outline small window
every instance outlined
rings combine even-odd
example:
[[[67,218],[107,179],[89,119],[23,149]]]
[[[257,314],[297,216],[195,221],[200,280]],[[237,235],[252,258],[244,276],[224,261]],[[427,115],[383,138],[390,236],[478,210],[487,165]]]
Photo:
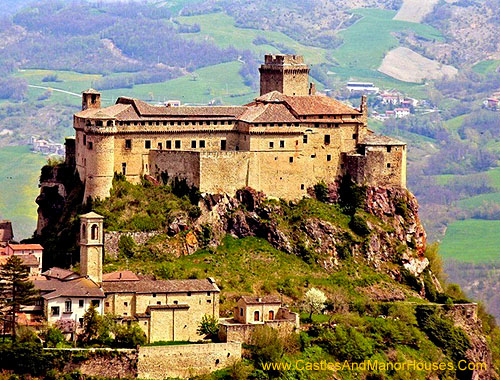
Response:
[[[84,319],[83,318],[79,318],[79,321],[78,319],[80,327],[84,327],[83,326]]]
[[[93,149],[93,143],[92,142],[88,142],[88,149],[91,150]]]
[[[72,303],[69,299],[69,301],[65,301],[65,313],[71,313],[72,311]]]
[[[179,140],[175,140],[175,149],[180,149],[181,147],[181,141]]]
[[[352,135],[353,140],[354,139],[357,139],[358,135],[356,133]]]
[[[166,140],[166,149],[172,149],[172,141],[168,140],[167,142]]]
[[[205,148],[206,146],[205,140],[200,140],[199,143],[199,148]]]
[[[105,302],[105,307],[109,307],[110,305],[110,303],[109,302]]]
[[[126,141],[125,139],[125,149],[131,149],[132,145],[132,141],[131,139],[127,139]]]
[[[303,143],[306,144],[308,143],[308,136],[307,135],[303,135]]]
[[[293,163],[294,159],[293,157],[289,157],[289,162],[292,163]]]
[[[227,148],[227,141],[225,140],[221,140],[221,150],[225,151]]]
[[[254,321],[260,321],[260,316],[259,311],[255,311],[254,314]]]
[[[151,149],[151,141],[149,140],[145,140],[145,149]]]
[[[193,294],[191,292],[187,292],[187,296],[191,296]]]
[[[84,300],[79,300],[79,308],[83,308],[84,306]],[[109,306],[109,302],[108,305],[106,306]]]
[[[96,126],[101,127],[103,126],[103,121],[101,120],[97,120],[96,122]]]
[[[59,316],[60,312],[60,308],[58,306],[54,306],[52,307],[51,308],[51,316]]]
[[[86,145],[87,142],[86,135],[83,135],[83,145]]]
[[[208,299],[207,298],[207,303],[210,304],[211,304],[212,300]]]
[[[391,146],[387,146],[387,152],[390,153],[391,151]]]
[[[387,163],[387,168],[391,168],[391,164],[389,163]]]
[[[331,155],[327,155],[327,159],[326,157],[327,161],[331,161]]]
[[[177,305],[179,303],[177,302],[179,301],[175,300],[174,299],[173,304]]]
[[[163,146],[161,142],[159,142],[158,145],[158,149],[161,150],[162,150],[162,146]]]
[[[128,307],[128,302],[124,302],[124,306],[127,307]]]
[[[126,175],[126,163],[122,163],[122,174],[125,175]]]
[[[274,320],[274,312],[275,311],[271,310],[269,312],[269,320]]]
[[[155,297],[157,296],[156,293],[153,293],[152,296]]]
[[[157,305],[161,305],[161,301],[157,301]]]
[[[280,140],[280,148],[284,148],[285,146],[285,141],[284,140]]]
[[[243,308],[240,308],[240,316],[243,316]]]
[[[305,185],[303,184],[301,184],[301,190],[304,190],[305,189]]]
[[[312,154],[311,157],[311,158],[315,159],[313,158],[316,158],[316,154]]]
[[[325,135],[324,137],[324,141],[325,145],[331,144],[330,143],[330,135]]]
[[[272,149],[274,148],[274,142],[269,142],[269,148]]]
[[[210,296],[211,294],[211,292],[207,292],[207,296]]]
[[[191,148],[195,149],[197,147],[197,143],[196,140],[192,140],[191,143]]]
[[[97,309],[100,305],[100,301],[98,300],[92,300],[91,302],[93,306],[95,306]]]

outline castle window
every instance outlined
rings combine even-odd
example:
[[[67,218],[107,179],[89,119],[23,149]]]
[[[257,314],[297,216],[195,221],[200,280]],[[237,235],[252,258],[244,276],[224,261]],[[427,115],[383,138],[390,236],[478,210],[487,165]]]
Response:
[[[289,157],[289,162],[292,163],[293,163],[294,160],[293,157]]]
[[[212,294],[209,292],[207,292],[207,296],[210,296]]]
[[[243,316],[243,308],[240,308],[240,316]]]
[[[125,175],[126,175],[126,163],[122,163],[122,174]]]
[[[101,120],[97,120],[96,122],[96,126],[98,127],[102,127],[103,125],[103,121]]]
[[[305,189],[305,185],[303,184],[301,184],[301,190],[304,190]]]
[[[191,148],[193,148],[193,149],[197,147],[197,145],[196,140],[192,140],[191,143]]]
[[[97,225],[95,223],[91,228],[91,239],[93,240],[97,240],[98,238],[98,234],[99,230]]]
[[[325,135],[324,137],[324,141],[325,145],[331,144],[330,143],[330,135]]]
[[[124,302],[124,306],[127,307],[128,307],[128,302]]]
[[[225,125],[225,121],[221,121],[221,125]]]
[[[157,296],[156,293],[153,293],[152,296],[155,297]]]
[[[87,139],[86,141],[86,136],[84,133],[83,138],[83,145],[86,145]]]
[[[311,157],[312,158],[316,158],[316,154],[312,154]]]
[[[191,296],[191,292],[187,292],[187,296]]]
[[[221,150],[224,150],[224,152],[227,148],[227,141],[225,140],[221,140]]]
[[[339,128],[339,124],[337,123],[335,124],[334,125],[335,128]]]
[[[319,128],[320,126],[320,124],[319,123],[315,123],[314,127],[315,125],[315,128]]]
[[[94,143],[90,142],[88,144],[88,149],[91,150],[93,149],[93,144]]]
[[[161,305],[161,301],[159,301],[158,300],[157,305]]]
[[[175,300],[172,302],[176,305],[179,303],[177,302],[179,301]]]
[[[205,148],[206,146],[205,140],[200,140],[199,143],[199,147],[201,148]]]
[[[181,141],[179,140],[175,140],[175,149],[180,149],[181,147]]]
[[[390,153],[391,151],[391,146],[387,146],[387,152]]]
[[[211,304],[211,300],[209,299],[208,298],[207,303]]]
[[[159,120],[158,122],[157,120],[156,125],[159,126],[160,124]]]
[[[358,135],[356,133],[352,135],[353,140],[354,139],[357,139]]]
[[[158,144],[158,149],[161,150],[162,150],[162,144],[160,141]],[[146,166],[147,168],[147,165]]]
[[[170,125],[172,125],[173,127],[174,123],[173,120],[172,122],[171,120]]]
[[[166,149],[171,149],[172,147],[172,143],[169,139],[167,142],[166,140]]]
[[[142,121],[141,120],[140,125],[145,126],[146,125],[144,121]]]
[[[145,140],[145,149],[150,149],[151,147],[151,141],[149,140]]]
[[[274,142],[270,141],[272,142],[269,142],[269,147],[270,149],[274,148]]]
[[[279,126],[277,127],[281,127],[284,125],[281,123],[276,124]]]
[[[280,148],[284,148],[285,146],[285,141],[284,140],[280,140]]]
[[[113,126],[113,123],[110,119],[107,123],[107,126]]]
[[[387,163],[387,168],[391,168],[391,164],[389,163]]]
[[[303,135],[303,143],[306,144],[308,143],[308,136],[307,135]]]
[[[331,155],[327,155],[327,161],[331,161]]]
[[[132,145],[132,141],[131,139],[127,139],[126,141],[125,139],[125,149],[131,149]]]

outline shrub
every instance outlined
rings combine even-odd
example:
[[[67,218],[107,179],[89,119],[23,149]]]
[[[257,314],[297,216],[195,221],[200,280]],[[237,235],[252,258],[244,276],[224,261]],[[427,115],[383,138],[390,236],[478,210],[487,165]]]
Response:
[[[362,334],[351,327],[347,328],[340,325],[336,327],[334,332],[328,331],[325,333],[319,342],[327,350],[338,359],[343,361],[346,360],[352,362],[361,362],[370,357],[373,353],[373,346],[371,341],[363,336]]]
[[[136,348],[138,346],[143,345],[148,341],[144,332],[137,323],[134,323],[130,325],[120,325],[116,326],[114,331],[115,337],[113,344],[116,347]]]
[[[131,236],[127,235],[121,235],[119,241],[118,246],[120,254],[126,257],[130,258],[134,256],[137,247],[135,242]]]
[[[202,318],[202,319],[197,330],[197,331],[200,335],[204,335],[206,338],[211,339],[216,339],[218,335],[219,327],[219,323],[216,317],[214,316],[207,315],[205,314]]]
[[[358,214],[354,214],[351,219],[349,226],[350,227],[352,231],[361,236],[365,236],[369,234],[371,231],[366,221],[362,216]]]
[[[50,327],[43,333],[42,337],[45,342],[46,347],[53,347],[51,348],[58,347],[61,343],[65,342],[65,338],[63,334],[60,329],[54,327]]]
[[[346,175],[341,179],[339,187],[339,201],[341,208],[343,212],[349,215],[354,215],[357,209],[363,209],[365,205],[366,201],[366,186],[360,186],[353,182],[350,176]]]
[[[327,185],[323,182],[317,183],[319,184],[314,185],[314,192],[317,200],[321,201],[322,202],[327,202],[329,199],[329,194]]]

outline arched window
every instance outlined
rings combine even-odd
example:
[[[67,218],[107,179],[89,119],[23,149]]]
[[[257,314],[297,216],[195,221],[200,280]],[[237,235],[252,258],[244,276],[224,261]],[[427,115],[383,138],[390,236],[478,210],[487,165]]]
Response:
[[[260,321],[260,315],[259,311],[255,311],[254,314],[254,321]]]
[[[269,312],[269,320],[274,320],[274,312],[275,311],[271,310]]]
[[[91,228],[91,239],[93,240],[97,240],[98,238],[99,229],[97,225],[95,223]]]

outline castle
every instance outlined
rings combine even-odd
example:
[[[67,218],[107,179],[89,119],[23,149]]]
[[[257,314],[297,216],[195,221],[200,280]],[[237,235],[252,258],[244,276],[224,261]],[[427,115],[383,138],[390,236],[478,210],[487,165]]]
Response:
[[[75,140],[66,140],[67,161],[75,166],[85,187],[85,197],[102,198],[109,196],[114,173],[122,173],[130,182],[138,182],[143,175],[150,175],[157,178],[184,179],[203,193],[233,193],[238,189],[249,186],[272,197],[295,199],[306,195],[309,188],[321,181],[328,183],[348,173],[356,183],[372,185],[406,186],[406,143],[384,136],[377,136],[367,128],[367,100],[363,96],[360,108],[356,109],[323,95],[316,94],[314,84],[309,84],[309,68],[300,55],[265,55],[265,62],[260,68],[260,95],[251,103],[241,106],[153,106],[136,99],[120,97],[114,106],[102,108],[100,94],[94,90],[84,91],[82,98],[82,111],[74,115]]]

